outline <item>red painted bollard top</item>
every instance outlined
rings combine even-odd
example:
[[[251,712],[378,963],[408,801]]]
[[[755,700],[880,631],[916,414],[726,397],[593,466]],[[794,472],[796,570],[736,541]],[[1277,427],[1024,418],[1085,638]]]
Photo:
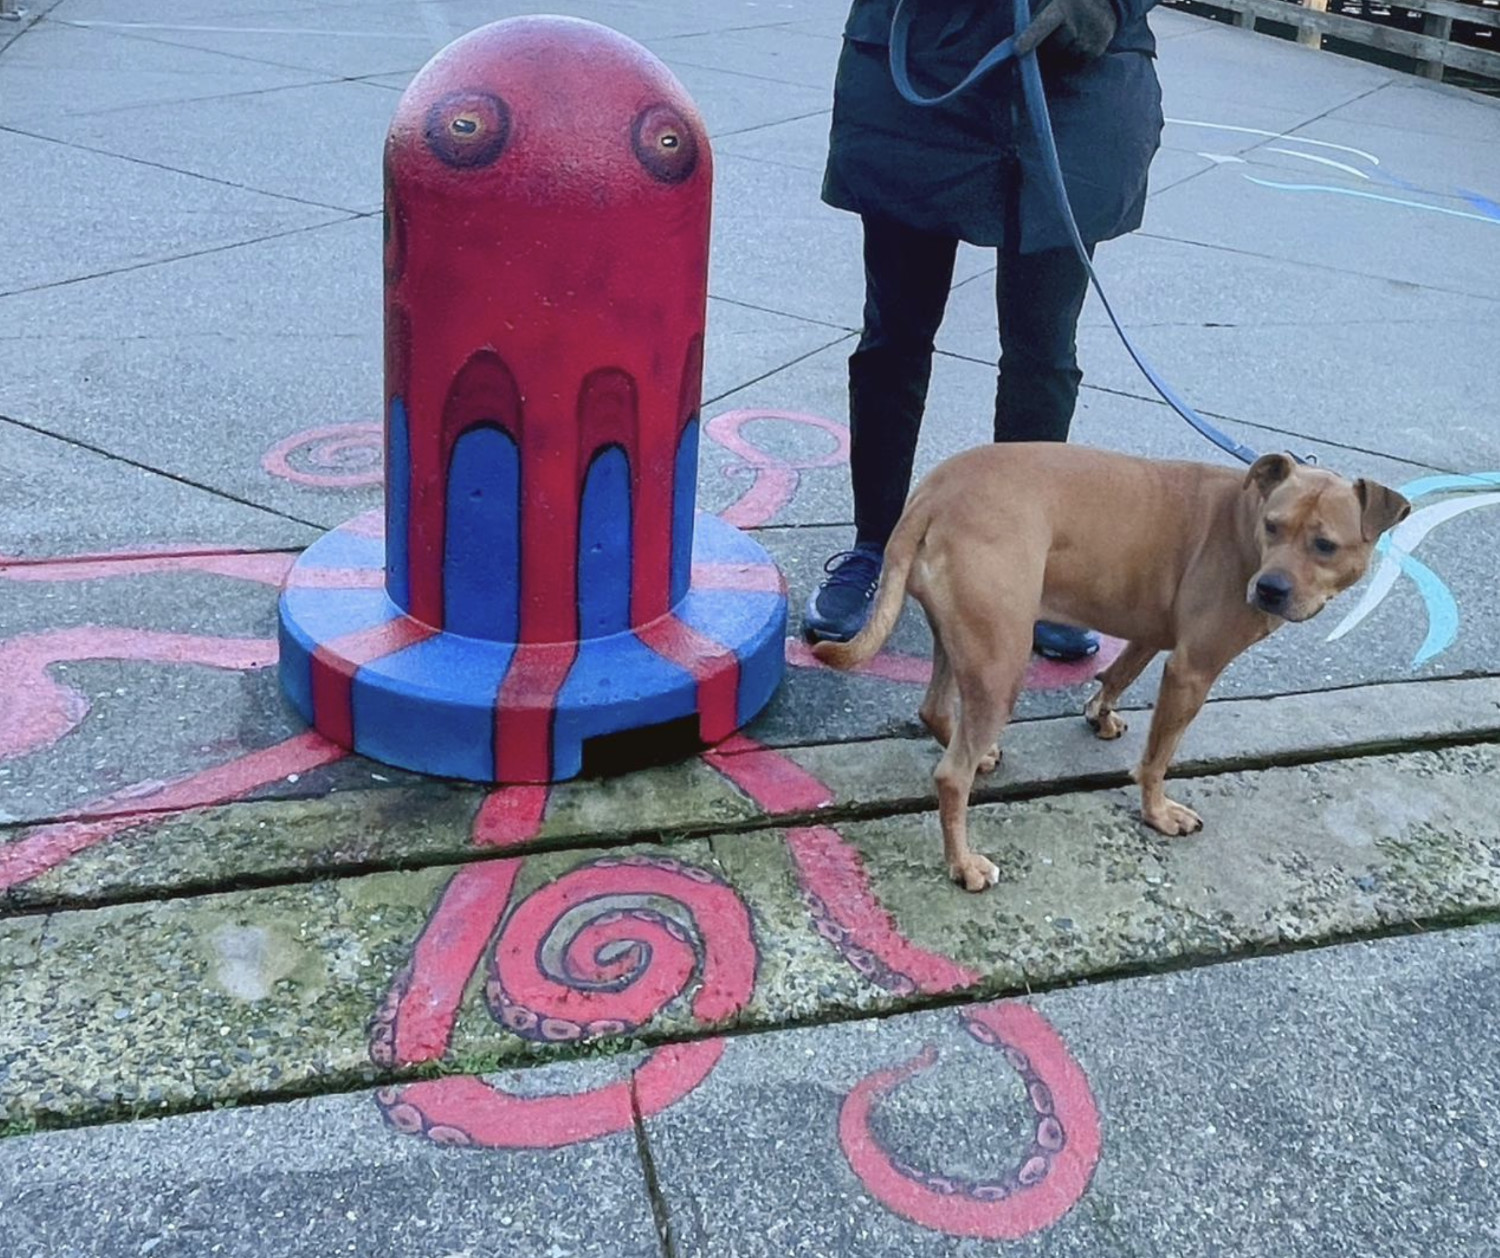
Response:
[[[705,314],[712,155],[697,111],[665,67],[641,48],[603,27],[557,19],[523,19],[483,28],[449,47],[424,69],[403,95],[387,141],[387,392],[405,406],[410,488],[388,502],[389,584],[392,599],[424,622],[471,635],[557,643],[621,628],[618,605],[580,611],[576,563],[583,487],[596,460],[618,450],[630,490],[628,624],[656,619],[686,590],[688,539],[672,548],[677,525],[691,533],[693,478],[675,474],[685,431],[699,404]],[[519,603],[511,608],[491,590],[498,503],[487,496],[456,499],[454,481],[503,459],[491,434],[501,434],[516,448],[521,496],[520,528],[506,530],[518,569]]]
[[[385,147],[386,590],[392,622],[341,663],[350,711],[322,720],[318,696],[342,709],[343,691],[318,675],[340,652],[311,650],[307,705],[317,726],[362,750],[359,727],[381,732],[369,754],[433,771],[498,780],[538,781],[573,775],[587,739],[698,716],[702,742],[722,739],[763,705],[781,674],[767,644],[785,601],[765,579],[726,579],[724,566],[770,567],[764,551],[717,520],[695,517],[698,417],[704,349],[712,161],[708,136],[693,104],[666,66],[637,44],[604,27],[570,18],[534,17],[497,22],[457,40],[422,69],[400,99]],[[484,773],[468,747],[479,708],[492,717]],[[421,731],[416,755],[396,748],[395,711]],[[365,673],[391,654],[414,652],[384,685]],[[420,706],[432,689],[460,689],[433,711]],[[285,636],[319,645],[311,623],[300,636],[283,615]],[[715,588],[700,591],[694,561]],[[453,756],[426,750],[452,741]]]

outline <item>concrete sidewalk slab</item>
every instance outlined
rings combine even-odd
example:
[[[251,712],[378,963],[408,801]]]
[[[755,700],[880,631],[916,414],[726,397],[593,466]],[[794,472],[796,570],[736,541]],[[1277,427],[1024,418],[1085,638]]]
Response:
[[[1276,40],[1227,24],[1188,18],[1207,28],[1176,56],[1161,56],[1157,72],[1169,103],[1180,93],[1200,96],[1216,103],[1220,111],[1240,105],[1263,107],[1267,105],[1308,118],[1343,106],[1402,78],[1397,72],[1350,58],[1325,55],[1292,42]],[[1150,20],[1154,27],[1161,18],[1154,11]]]
[[[1483,745],[1184,781],[1174,793],[1208,820],[1202,836],[1169,842],[1142,830],[1123,792],[1064,795],[973,809],[972,840],[1001,866],[1000,886],[977,898],[946,883],[933,813],[601,851],[571,851],[49,915],[36,944],[35,917],[10,927],[22,963],[0,973],[0,1042],[9,1047],[0,1083],[3,1122],[82,1123],[156,1108],[199,1108],[230,1100],[357,1086],[415,1068],[486,1069],[587,1042],[680,1039],[731,1026],[758,1029],[901,1008],[922,993],[996,994],[1141,968],[1489,913],[1500,907],[1500,822],[1471,784],[1500,770],[1500,750]]]
[[[113,130],[106,115],[116,109],[176,101],[217,98],[230,93],[262,91],[309,82],[321,76],[311,72],[253,62],[238,57],[174,47],[152,39],[128,39],[106,31],[71,25],[62,20],[38,20],[27,26],[24,36],[5,48],[4,74],[8,86],[0,105],[0,125],[37,126],[80,115],[93,115],[96,136]],[[225,5],[174,4],[172,12],[184,22],[221,20]],[[89,9],[72,0],[63,6],[42,4],[47,19],[61,19],[70,14],[82,20]],[[121,5],[110,3],[102,7],[102,15],[126,21]],[[139,20],[160,21],[160,5],[144,6]]]
[[[805,87],[820,95],[825,109],[831,105],[831,90],[841,45],[830,40],[790,38],[784,28],[777,25],[662,38],[658,42],[658,54],[671,64],[720,70],[782,86]],[[841,7],[827,2],[822,7],[832,11]]]
[[[0,534],[7,548],[0,564],[94,553],[165,550],[187,547],[221,547],[227,550],[300,549],[317,539],[317,531],[295,521],[215,494],[183,482],[20,425],[0,420],[0,464],[6,471],[6,494],[0,501]],[[31,337],[24,333],[1,341],[14,352],[26,355]],[[129,515],[103,513],[97,508],[100,501],[130,504]]]
[[[320,82],[220,97],[212,103],[218,132],[214,143],[204,144],[197,125],[203,114],[204,103],[195,101],[142,105],[112,112],[106,133],[96,117],[59,116],[31,124],[35,133],[72,144],[86,143],[110,153],[272,195],[348,213],[374,213],[381,208],[381,156],[394,102],[388,92],[356,82]],[[320,120],[316,129],[305,126],[310,117]]]
[[[333,211],[156,168],[26,134],[0,129],[0,175],[9,187],[7,219],[17,228],[0,242],[0,300],[5,294],[88,279],[99,275],[238,245],[335,220]]]
[[[1437,286],[1480,297],[1493,295],[1497,268],[1489,241],[1500,229],[1492,220],[1455,220],[1465,232],[1462,245],[1448,240],[1450,216],[1337,193],[1301,192],[1300,186],[1318,188],[1330,182],[1317,175],[1277,181],[1293,185],[1291,189],[1266,188],[1249,183],[1237,166],[1222,163],[1186,185],[1171,188],[1152,198],[1148,231],[1159,235],[1293,261],[1314,258],[1336,269],[1420,285]],[[1423,171],[1396,171],[1406,179],[1421,180]]]
[[[0,1142],[0,1180],[8,1206],[0,1220],[0,1245],[16,1258],[117,1258],[121,1255],[263,1257],[269,1254],[371,1257],[396,1252],[416,1258],[444,1258],[502,1252],[561,1258],[655,1258],[661,1251],[633,1132],[553,1149],[476,1152],[398,1133],[387,1124],[371,1095],[351,1094],[243,1110],[227,1110],[105,1128],[58,1132]],[[528,1072],[523,1086],[533,1095],[569,1094],[627,1074],[625,1058],[608,1063],[545,1067]],[[511,1075],[496,1082],[518,1089],[522,1081]]]
[[[25,351],[0,385],[0,411],[55,433],[328,528],[381,501],[380,439],[381,391],[380,221],[366,217],[63,288],[0,300],[0,311],[27,336]]]
[[[153,6],[125,19],[113,5],[96,9],[90,17],[79,16],[71,5],[59,16],[79,28],[114,38],[192,49],[252,63],[287,68],[326,79],[346,79],[418,69],[440,46],[432,29],[405,5],[370,5],[361,11],[311,4],[296,8],[246,9],[242,6],[217,14],[195,15]]]
[[[688,1258],[787,1254],[964,1255],[993,1252],[1010,1242],[1040,1256],[1171,1254],[1175,1258],[1258,1252],[1309,1258],[1341,1250],[1381,1258],[1434,1249],[1454,1258],[1481,1258],[1496,1247],[1493,1157],[1500,1069],[1493,1036],[1475,1035],[1474,1010],[1487,1008],[1500,937],[1493,927],[1317,951],[1048,993],[1021,1005],[975,1006],[731,1041],[717,1071],[690,1097],[645,1124],[676,1253]]]
[[[1342,121],[1484,144],[1500,143],[1500,100],[1457,88],[1440,87],[1397,77],[1380,89],[1338,109],[1331,117]]]

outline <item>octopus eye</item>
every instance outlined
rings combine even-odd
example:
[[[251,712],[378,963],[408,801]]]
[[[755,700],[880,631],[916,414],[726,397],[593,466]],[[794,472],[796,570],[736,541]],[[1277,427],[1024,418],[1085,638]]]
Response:
[[[652,178],[667,184],[677,184],[691,176],[698,163],[698,147],[696,133],[687,121],[670,106],[656,105],[648,108],[637,117],[632,130],[632,145],[636,156],[645,170]]]
[[[446,165],[464,169],[488,165],[498,157],[508,143],[511,127],[510,112],[504,101],[491,93],[468,90],[448,94],[434,103],[428,113],[424,135],[430,148]]]

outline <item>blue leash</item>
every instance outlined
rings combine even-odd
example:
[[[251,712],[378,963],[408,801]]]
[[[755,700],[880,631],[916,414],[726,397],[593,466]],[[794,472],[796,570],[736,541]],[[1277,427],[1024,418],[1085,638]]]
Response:
[[[1217,447],[1248,465],[1259,457],[1256,451],[1219,430],[1176,393],[1139,351],[1120,322],[1102,288],[1072,213],[1053,133],[1039,65],[1034,51],[1018,60],[1025,104],[1041,148],[1046,176],[1076,252],[1087,271],[1088,277],[1125,349],[1160,397],[1186,422]],[[897,91],[909,104],[922,107],[941,105],[964,92],[1001,64],[1016,57],[1014,34],[986,53],[960,83],[938,97],[923,97],[915,91],[907,72],[910,19],[905,0],[898,0],[892,24],[890,47],[890,69]],[[1031,22],[1029,0],[1014,0],[1015,32],[1023,32]],[[1310,455],[1298,462],[1315,462]]]

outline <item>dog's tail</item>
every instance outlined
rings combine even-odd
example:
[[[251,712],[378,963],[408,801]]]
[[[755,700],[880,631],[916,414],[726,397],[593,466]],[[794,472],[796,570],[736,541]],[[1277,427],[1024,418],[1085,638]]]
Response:
[[[844,643],[825,641],[814,644],[813,653],[822,662],[840,670],[852,669],[868,660],[881,648],[894,628],[903,606],[909,570],[924,539],[931,517],[917,498],[902,517],[885,548],[883,569],[870,616],[865,626],[854,638]]]

